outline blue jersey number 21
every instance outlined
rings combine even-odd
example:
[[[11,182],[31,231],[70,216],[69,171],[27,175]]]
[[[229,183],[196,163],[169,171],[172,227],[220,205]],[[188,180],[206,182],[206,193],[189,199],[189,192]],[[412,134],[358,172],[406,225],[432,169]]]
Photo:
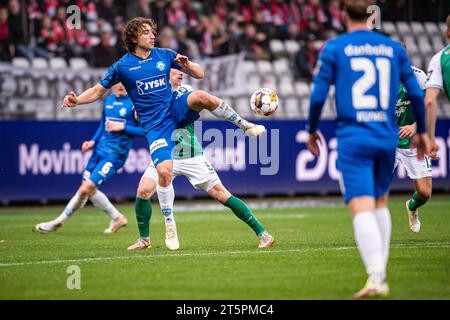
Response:
[[[376,109],[378,104],[377,101],[377,97],[373,95],[367,95],[365,94],[369,89],[373,87],[376,82],[376,73],[378,70],[379,78],[379,103],[382,109],[389,109],[390,83],[390,77],[391,67],[389,59],[385,58],[375,58],[375,65],[369,58],[358,57],[360,58],[352,58],[350,62],[352,70],[356,72],[363,71],[363,75],[352,85],[352,103],[355,109]]]

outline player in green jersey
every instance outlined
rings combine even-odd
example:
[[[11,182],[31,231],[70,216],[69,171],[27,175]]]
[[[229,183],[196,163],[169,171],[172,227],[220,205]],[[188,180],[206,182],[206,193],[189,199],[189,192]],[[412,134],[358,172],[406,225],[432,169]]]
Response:
[[[177,144],[174,151],[173,176],[185,176],[194,187],[205,191],[213,198],[232,210],[234,214],[251,228],[259,238],[259,247],[271,247],[275,240],[265,229],[245,203],[240,199],[234,196],[225,188],[213,167],[203,155],[202,147],[196,137],[193,123],[176,132]],[[149,223],[152,212],[150,197],[155,193],[158,175],[154,166],[150,165],[142,177],[138,189],[136,199],[136,215],[140,235],[136,243],[127,248],[131,250],[139,250],[151,247],[149,227]],[[170,202],[164,203],[159,199],[162,212],[165,218],[166,233],[165,242],[168,249],[175,250],[179,249],[179,244],[175,220],[173,214],[173,194]],[[178,97],[192,90],[191,86],[182,84],[183,74],[179,71],[172,68],[170,79],[172,89],[177,91]]]
[[[408,97],[407,92],[401,83],[399,89],[396,106],[397,121],[399,128],[399,142],[396,153],[396,158],[395,167],[400,163],[404,166],[409,177],[414,181],[415,191],[411,198],[406,203],[406,207],[408,214],[410,229],[416,233],[420,231],[420,222],[418,214],[418,208],[425,204],[431,196],[432,190],[432,178],[431,161],[430,157],[426,155],[422,161],[417,158],[417,152],[416,148],[411,147],[411,140],[416,132],[416,124],[411,107],[411,103]],[[426,76],[424,72],[418,68],[412,67],[415,75],[421,88],[425,89]]]
[[[435,140],[436,112],[436,103],[440,90],[444,91],[450,102],[450,44],[433,56],[429,64],[426,86],[426,94],[425,99],[427,118],[427,131],[431,139],[432,150],[430,156],[434,159],[438,158],[437,154],[438,150]],[[447,29],[446,32],[446,38],[450,41],[450,13],[446,20]]]

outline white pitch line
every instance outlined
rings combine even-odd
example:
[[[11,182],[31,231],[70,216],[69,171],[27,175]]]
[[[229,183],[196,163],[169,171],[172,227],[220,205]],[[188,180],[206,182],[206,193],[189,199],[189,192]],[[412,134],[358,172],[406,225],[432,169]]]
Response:
[[[236,255],[249,254],[270,254],[294,252],[301,253],[319,251],[329,251],[352,250],[358,248],[355,246],[343,246],[341,247],[332,247],[312,248],[298,249],[276,250],[270,249],[262,251],[238,251],[216,252],[202,252],[164,254],[129,256],[102,257],[94,258],[69,259],[61,260],[49,260],[25,262],[5,263],[0,263],[0,267],[26,266],[30,265],[53,264],[63,263],[82,262],[107,261],[110,260],[125,260],[146,259],[172,257],[187,257],[194,256],[198,257],[211,256]],[[427,243],[423,245],[411,244],[397,244],[391,245],[391,248],[450,248],[450,242],[438,242],[436,243]]]

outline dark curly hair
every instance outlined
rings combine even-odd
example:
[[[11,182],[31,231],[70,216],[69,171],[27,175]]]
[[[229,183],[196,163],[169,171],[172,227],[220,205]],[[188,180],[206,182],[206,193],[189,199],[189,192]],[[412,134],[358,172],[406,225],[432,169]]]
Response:
[[[137,44],[137,40],[139,35],[142,31],[144,24],[148,24],[151,28],[153,33],[156,33],[157,27],[156,23],[152,19],[148,18],[140,17],[136,17],[129,21],[126,26],[123,32],[122,37],[125,48],[130,52],[135,52]]]

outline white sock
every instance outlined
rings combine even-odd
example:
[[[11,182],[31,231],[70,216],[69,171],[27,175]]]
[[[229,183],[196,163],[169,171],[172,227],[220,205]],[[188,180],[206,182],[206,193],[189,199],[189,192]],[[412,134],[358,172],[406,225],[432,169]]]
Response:
[[[158,198],[162,212],[164,216],[166,226],[169,225],[176,225],[175,220],[173,214],[173,210],[174,198],[175,196],[173,187],[172,182],[169,186],[165,187],[163,187],[158,184],[157,186],[157,190]]]
[[[54,221],[56,224],[61,223],[62,223],[68,219],[78,210],[84,207],[88,199],[87,197],[85,198],[81,198],[77,192],[71,199],[67,205],[64,210]]]
[[[375,216],[372,212],[360,212],[353,219],[353,223],[355,238],[358,248],[367,272],[369,276],[380,282],[385,280],[385,262],[383,254],[383,244],[381,234],[379,230]]]
[[[388,208],[379,208],[375,210],[375,216],[381,236],[383,245],[383,255],[385,263],[385,267],[387,266],[389,254],[390,245],[391,231],[391,218],[390,213]]]
[[[118,220],[122,215],[112,204],[104,193],[97,189],[97,191],[89,198],[93,205],[105,212],[110,218],[114,220]]]
[[[245,120],[240,117],[233,108],[232,108],[222,100],[218,107],[210,112],[218,118],[224,119],[238,126],[242,129],[245,130],[248,126],[248,121]]]

